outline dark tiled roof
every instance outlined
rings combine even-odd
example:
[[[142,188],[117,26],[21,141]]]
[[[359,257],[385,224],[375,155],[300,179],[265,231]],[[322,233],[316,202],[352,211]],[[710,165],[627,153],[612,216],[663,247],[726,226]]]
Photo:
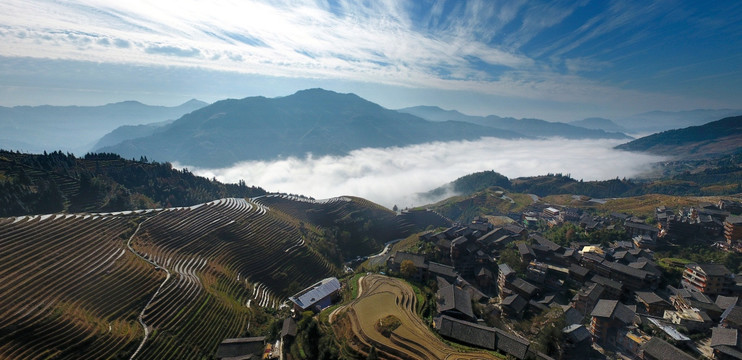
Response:
[[[722,316],[725,321],[735,326],[742,326],[742,306],[735,306],[726,310]]]
[[[590,262],[601,263],[605,260],[604,257],[596,253],[592,252],[587,252],[582,254],[583,260],[590,261]]]
[[[610,318],[618,320],[625,324],[629,324],[633,322],[636,313],[630,309],[625,305],[615,300],[610,300],[600,299],[590,315],[594,317]]]
[[[567,325],[578,324],[582,323],[584,317],[579,311],[568,305],[564,305],[563,308],[565,317],[565,321]]]
[[[711,345],[709,346],[713,347],[723,345],[735,347],[738,345],[739,340],[738,333],[738,329],[716,327],[712,329]]]
[[[526,229],[518,225],[511,223],[508,224],[504,225],[503,227],[505,230],[514,234],[519,234]]]
[[[687,266],[691,266],[695,265],[708,275],[713,276],[727,276],[732,274],[724,265],[720,264],[690,264]]]
[[[653,358],[663,360],[692,360],[694,358],[671,344],[655,336],[642,346],[645,356],[649,355]]]
[[[539,289],[534,285],[520,278],[516,278],[512,283],[513,286],[518,289],[531,296],[535,294]]]
[[[534,252],[533,251],[530,246],[524,243],[520,242],[516,244],[520,255],[523,256],[528,255],[535,256]]]
[[[582,277],[586,276],[589,272],[590,270],[584,267],[574,264],[572,264],[569,269],[570,272],[577,274],[577,275]]]
[[[440,289],[438,292],[439,303],[438,310],[440,312],[455,310],[473,319],[475,318],[472,310],[471,301],[471,297],[468,292],[460,289],[454,285],[453,285]]]
[[[400,264],[404,261],[408,260],[412,262],[416,268],[425,268],[425,256],[421,254],[416,254],[404,252],[397,251],[393,256],[393,260],[395,264]]]
[[[714,348],[714,350],[718,352],[728,356],[728,358],[738,359],[742,359],[742,351],[741,351],[737,348],[724,345],[721,345]]]
[[[498,265],[498,269],[500,274],[504,274],[506,276],[510,274],[515,272],[509,267],[509,265],[503,263]]]
[[[289,317],[284,320],[281,332],[281,337],[290,336],[291,336],[295,337],[297,333],[297,325],[296,321],[292,318]]]
[[[520,338],[513,334],[508,333],[499,329],[495,329],[496,331],[496,348],[519,359],[525,359],[528,351],[528,348],[530,344],[527,340]]]
[[[509,296],[502,300],[501,306],[508,307],[517,313],[521,313],[525,308],[528,303],[528,301],[520,295],[515,294]]]
[[[562,330],[565,335],[573,344],[577,344],[590,338],[591,336],[589,332],[584,325],[576,324],[571,324]]]
[[[621,291],[623,286],[620,282],[615,281],[599,275],[594,275],[590,280],[607,288],[612,288],[616,290]]]
[[[636,291],[635,293],[637,297],[647,304],[662,303],[666,301],[656,294],[657,293],[652,292]]]
[[[733,306],[737,305],[739,299],[738,297],[734,297],[726,296],[719,295],[714,303],[722,309],[725,310]]]
[[[495,341],[496,333],[495,329],[464,321],[444,315],[437,319],[436,326],[441,335],[467,344],[491,350],[495,349]]]
[[[551,251],[555,251],[553,252],[559,251],[562,247],[559,245],[549,240],[542,236],[535,234],[534,233],[533,239],[540,245],[547,247]]]
[[[640,229],[642,230],[654,232],[658,232],[659,230],[657,227],[635,222],[627,221],[624,225],[625,227],[632,228]]]
[[[428,272],[450,278],[456,278],[458,275],[453,267],[446,265],[433,262],[428,263]]]
[[[236,338],[226,339],[219,344],[215,356],[217,358],[248,358],[249,355],[260,355],[263,353],[264,345],[266,337],[262,336],[263,337]]]
[[[643,280],[647,278],[650,274],[649,272],[631,267],[630,266],[619,263],[605,261],[602,263],[613,271],[617,272],[639,279]]]

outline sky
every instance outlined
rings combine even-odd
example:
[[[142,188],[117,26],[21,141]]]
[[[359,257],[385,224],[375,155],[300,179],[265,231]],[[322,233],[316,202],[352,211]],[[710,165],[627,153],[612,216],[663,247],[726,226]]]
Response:
[[[0,106],[53,104],[58,105],[95,105],[132,99],[154,105],[176,105],[195,97],[206,102],[260,95],[271,97],[288,95],[303,88],[320,87],[340,92],[352,92],[391,109],[430,104],[471,114],[542,118],[547,120],[568,121],[591,116],[615,117],[653,110],[687,110],[699,108],[740,108],[742,86],[742,2],[722,0],[709,1],[681,0],[480,1],[328,0],[218,0],[206,2],[194,0],[122,1],[90,0],[48,1],[2,0],[0,10]]]
[[[295,157],[272,161],[246,161],[226,168],[212,169],[187,168],[195,174],[231,183],[243,180],[249,184],[257,184],[269,191],[303,195],[323,199],[346,195],[359,196],[390,208],[396,205],[402,208],[424,205],[455,195],[451,191],[434,198],[419,195],[447,184],[464,175],[492,169],[510,178],[560,173],[582,180],[605,180],[617,178],[631,178],[648,170],[652,164],[666,159],[657,156],[614,150],[613,146],[620,144],[621,140],[594,139],[586,140],[569,140],[556,138],[536,140],[507,140],[491,138],[483,138],[475,141],[459,141],[440,143],[428,143],[403,147],[358,149],[345,156]],[[184,165],[173,164],[180,169]]]

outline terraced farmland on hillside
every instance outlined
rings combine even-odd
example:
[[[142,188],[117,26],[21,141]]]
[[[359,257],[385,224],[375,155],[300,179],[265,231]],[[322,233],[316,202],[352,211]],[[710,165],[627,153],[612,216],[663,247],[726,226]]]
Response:
[[[360,289],[358,298],[332,315],[336,335],[347,338],[350,346],[363,353],[367,353],[373,344],[384,359],[499,359],[495,355],[484,352],[462,352],[443,343],[429,328],[416,313],[417,300],[413,289],[401,280],[378,275],[368,275],[359,280]],[[389,317],[399,319],[399,325],[386,337],[379,331],[376,325]]]
[[[291,288],[302,288],[322,278],[336,274],[338,269],[316,252],[298,229],[299,220],[250,200],[229,198],[190,207],[101,214],[61,214],[0,219],[0,324],[0,358],[128,358],[135,354],[137,359],[173,358],[181,359],[210,357],[224,338],[241,336],[247,330],[259,307],[279,307],[285,300]]]

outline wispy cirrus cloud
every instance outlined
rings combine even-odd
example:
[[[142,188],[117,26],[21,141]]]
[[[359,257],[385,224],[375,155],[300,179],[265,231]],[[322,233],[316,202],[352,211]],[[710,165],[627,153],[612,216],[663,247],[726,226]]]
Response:
[[[202,2],[195,0],[132,1],[78,0],[64,2],[8,0],[0,4],[0,37],[5,45],[0,50],[0,56],[43,58],[148,65],[176,66],[292,78],[339,79],[404,87],[470,91],[498,96],[577,103],[609,103],[608,98],[631,104],[651,96],[656,104],[674,102],[677,94],[649,94],[640,88],[627,89],[621,81],[629,71],[621,64],[622,56],[639,54],[651,45],[635,46],[655,36],[672,37],[673,28],[693,16],[695,28],[712,27],[736,34],[740,31],[726,20],[718,20],[722,12],[696,16],[699,10],[685,3],[625,1],[608,3],[594,0],[568,1],[370,1],[269,1],[259,0]],[[590,76],[597,70],[614,72],[613,76]]]

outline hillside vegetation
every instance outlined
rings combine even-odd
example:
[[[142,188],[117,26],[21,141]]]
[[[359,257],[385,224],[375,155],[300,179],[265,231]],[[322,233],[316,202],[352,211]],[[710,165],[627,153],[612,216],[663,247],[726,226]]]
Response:
[[[129,358],[133,354],[142,359],[178,358],[189,359],[209,358],[224,338],[268,334],[277,319],[269,314],[282,306],[288,296],[325,277],[339,275],[344,254],[355,255],[367,251],[378,252],[389,237],[408,235],[411,227],[393,213],[362,199],[338,198],[320,202],[283,196],[271,196],[254,200],[227,198],[187,207],[86,214],[62,214],[0,218],[0,260],[3,264],[0,304],[0,358],[24,358],[51,357],[63,359]],[[356,238],[357,231],[365,231],[363,238]],[[354,236],[346,239],[345,232]]]
[[[0,150],[0,216],[13,216],[61,212],[104,211],[116,211],[177,206],[188,206],[226,197],[255,197],[266,193],[262,188],[248,186],[243,182],[236,184],[225,184],[194,175],[187,170],[173,169],[170,163],[149,162],[143,157],[140,161],[126,160],[114,154],[89,154],[81,158],[59,152],[46,153],[37,155]]]
[[[742,148],[742,116],[729,117],[702,125],[689,127],[681,129],[665,131],[651,135],[617,146],[616,149],[631,151],[649,152],[655,154],[689,158],[706,158],[740,152]]]
[[[543,197],[551,195],[566,194],[583,195],[596,198],[609,198],[635,196],[650,194],[658,194],[682,196],[712,196],[742,193],[742,185],[739,180],[742,176],[742,153],[709,160],[688,160],[659,163],[648,176],[652,178],[634,179],[615,179],[599,181],[586,181],[574,179],[568,174],[550,174],[539,176],[510,179],[494,171],[485,171],[466,175],[444,186],[422,195],[432,197],[450,191],[466,196],[493,187],[512,192],[533,194]]]

